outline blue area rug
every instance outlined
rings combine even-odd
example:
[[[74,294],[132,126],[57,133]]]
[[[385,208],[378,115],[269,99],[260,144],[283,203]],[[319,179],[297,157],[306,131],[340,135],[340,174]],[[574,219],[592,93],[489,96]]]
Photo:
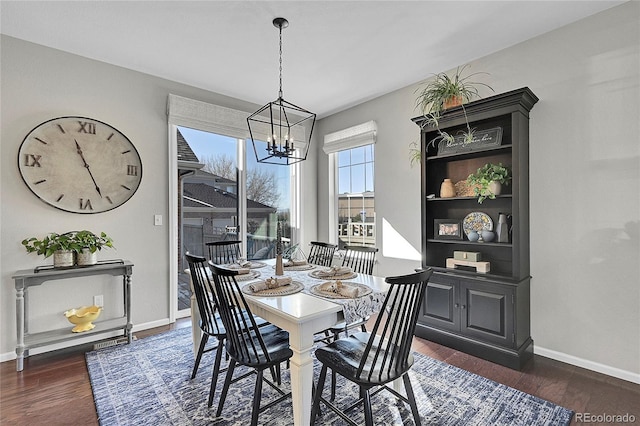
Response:
[[[255,380],[254,374],[231,386],[221,418],[216,418],[215,413],[225,374],[219,380],[213,406],[208,408],[206,402],[208,395],[214,352],[205,353],[196,379],[189,379],[194,360],[192,348],[190,328],[182,328],[136,341],[131,344],[112,347],[86,353],[86,358],[99,420],[102,426],[123,425],[205,425],[246,425],[250,418],[251,402]],[[549,402],[420,354],[415,354],[415,362],[410,375],[423,425],[568,425],[574,412]],[[375,425],[414,425],[413,418],[409,408],[386,391],[372,397]],[[262,412],[259,419],[261,425],[292,425],[292,406],[290,400]],[[337,404],[348,404],[359,393],[353,385],[338,381]],[[329,410],[325,410],[318,424],[342,426],[343,421]],[[277,393],[265,385],[263,389],[263,401],[267,402]],[[354,410],[352,419],[364,425],[363,410]],[[283,369],[283,387],[289,389],[288,370]],[[328,382],[325,387],[325,396],[329,390]],[[316,379],[319,368],[316,364]]]

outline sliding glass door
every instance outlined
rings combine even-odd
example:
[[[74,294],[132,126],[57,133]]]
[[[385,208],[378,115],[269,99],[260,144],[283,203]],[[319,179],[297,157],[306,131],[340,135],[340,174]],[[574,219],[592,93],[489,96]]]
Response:
[[[178,316],[185,316],[190,305],[190,291],[188,277],[182,272],[187,267],[184,258],[186,252],[207,257],[207,242],[226,240],[241,240],[243,256],[249,259],[267,259],[275,257],[276,252],[277,222],[281,223],[282,235],[285,245],[290,241],[291,181],[291,167],[278,165],[257,163],[251,141],[183,127],[177,127],[178,171],[178,237],[180,253],[178,263]]]

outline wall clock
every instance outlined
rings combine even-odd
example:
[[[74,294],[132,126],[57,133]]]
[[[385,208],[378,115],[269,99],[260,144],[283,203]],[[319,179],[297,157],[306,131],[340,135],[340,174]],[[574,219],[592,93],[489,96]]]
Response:
[[[138,152],[129,139],[121,132],[108,124],[91,118],[70,116],[51,119],[36,126],[24,139],[20,147],[18,157],[18,166],[25,183],[36,196],[52,206],[69,212],[87,214],[104,212],[120,206],[132,197],[140,185],[142,174],[142,163]]]

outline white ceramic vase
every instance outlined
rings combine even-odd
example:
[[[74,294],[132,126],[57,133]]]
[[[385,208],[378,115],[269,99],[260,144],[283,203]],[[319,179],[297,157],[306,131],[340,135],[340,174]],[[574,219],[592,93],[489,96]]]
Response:
[[[74,266],[74,252],[69,250],[59,250],[54,252],[53,257],[53,263],[54,267],[69,267]]]
[[[82,251],[77,254],[77,265],[80,266],[95,265],[97,262],[97,251],[92,253],[88,248],[84,248]]]
[[[501,191],[502,184],[500,182],[492,181],[488,184],[488,190],[495,195],[500,195]]]

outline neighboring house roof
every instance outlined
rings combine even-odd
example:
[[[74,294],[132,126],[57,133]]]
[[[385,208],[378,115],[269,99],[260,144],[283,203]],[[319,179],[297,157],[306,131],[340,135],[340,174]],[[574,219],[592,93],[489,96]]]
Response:
[[[236,194],[227,192],[203,183],[190,183],[184,182],[184,194],[183,207],[207,207],[212,206],[215,208],[235,208],[237,205],[237,198]],[[276,211],[276,208],[251,200],[247,200],[247,209],[264,209]]]
[[[208,179],[214,181],[218,184],[236,185],[236,181],[223,177],[219,176],[203,170],[197,170],[193,176],[193,177],[188,178],[192,180],[199,178]]]
[[[198,158],[189,145],[179,130],[177,130],[177,153],[179,161],[188,161],[197,163],[199,162]]]

